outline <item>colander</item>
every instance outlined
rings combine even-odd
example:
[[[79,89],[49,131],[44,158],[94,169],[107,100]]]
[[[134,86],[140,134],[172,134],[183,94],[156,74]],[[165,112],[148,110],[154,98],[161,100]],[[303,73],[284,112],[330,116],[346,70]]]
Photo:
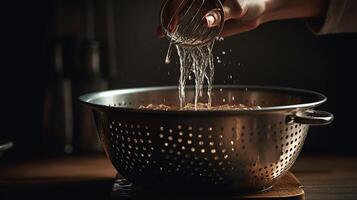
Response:
[[[226,111],[170,111],[139,109],[138,106],[152,104],[179,105],[177,87],[163,87],[126,89],[100,92],[81,96],[80,101],[93,109],[95,122],[106,153],[113,165],[122,176],[139,188],[161,191],[170,191],[181,193],[185,191],[206,193],[210,192],[229,191],[238,193],[260,191],[268,189],[288,171],[295,161],[302,147],[310,125],[322,125],[329,124],[333,119],[333,114],[313,109],[327,100],[325,96],[315,92],[298,89],[271,87],[249,86],[217,86],[213,88],[212,105],[233,104],[243,104],[249,106],[259,105],[263,109]],[[195,96],[194,88],[188,87],[186,99],[192,102]]]

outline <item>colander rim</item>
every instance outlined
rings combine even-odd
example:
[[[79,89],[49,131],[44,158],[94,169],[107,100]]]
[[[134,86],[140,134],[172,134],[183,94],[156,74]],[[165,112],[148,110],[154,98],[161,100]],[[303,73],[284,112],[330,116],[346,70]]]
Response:
[[[261,109],[243,110],[231,110],[227,111],[221,110],[199,110],[195,111],[187,110],[158,110],[144,109],[125,107],[116,107],[108,105],[104,105],[92,102],[93,100],[109,96],[120,95],[135,93],[178,89],[178,86],[165,86],[145,87],[129,88],[110,90],[89,93],[78,97],[79,102],[92,108],[97,110],[129,112],[135,113],[162,114],[174,114],[181,115],[190,114],[188,115],[197,114],[225,114],[223,115],[232,114],[251,114],[276,111],[291,110],[304,110],[311,109],[320,105],[327,101],[327,97],[321,93],[310,90],[289,87],[273,86],[247,85],[216,85],[212,88],[234,89],[263,90],[297,93],[303,94],[304,96],[309,95],[317,100],[306,103],[289,105],[275,106],[262,107]],[[187,88],[194,88],[194,86],[187,86]]]

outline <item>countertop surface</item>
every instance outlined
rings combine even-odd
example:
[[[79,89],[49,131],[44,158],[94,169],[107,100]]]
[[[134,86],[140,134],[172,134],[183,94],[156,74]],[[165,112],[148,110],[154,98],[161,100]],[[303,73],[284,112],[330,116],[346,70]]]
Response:
[[[52,158],[37,160],[25,161],[10,163],[1,163],[0,168],[0,199],[14,199],[32,197],[40,198],[43,195],[49,195],[53,199],[62,199],[66,197],[77,197],[91,199],[109,199],[113,183],[113,178],[116,174],[115,170],[104,156],[76,156],[78,157],[56,158]],[[333,157],[327,156],[323,157],[319,156],[301,156],[297,161],[291,170],[300,181],[302,183],[306,199],[311,200],[325,199],[344,200],[348,199],[357,200],[357,157]]]
[[[297,177],[300,181],[304,187],[306,198],[308,200],[312,199],[317,200],[321,199],[342,200],[352,199],[357,200],[357,157],[306,157],[301,156],[296,162],[292,170],[291,170]]]

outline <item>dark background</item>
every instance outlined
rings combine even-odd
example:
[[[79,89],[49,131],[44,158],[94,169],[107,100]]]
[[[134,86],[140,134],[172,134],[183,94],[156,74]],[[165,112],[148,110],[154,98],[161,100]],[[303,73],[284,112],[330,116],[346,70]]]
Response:
[[[161,4],[161,0],[105,0],[101,1],[87,0],[59,0],[57,1],[13,1],[12,5],[5,5],[2,14],[2,38],[3,42],[1,74],[2,95],[1,138],[9,139],[15,142],[15,148],[11,151],[12,155],[24,156],[43,155],[47,153],[44,145],[42,128],[44,92],[50,80],[53,69],[52,61],[53,43],[57,41],[67,41],[67,59],[65,66],[65,75],[74,82],[81,81],[79,74],[82,65],[81,58],[81,49],[84,43],[94,39],[100,42],[101,56],[101,77],[109,82],[108,88],[119,88],[143,86],[176,85],[179,73],[177,63],[165,66],[164,57],[169,42],[164,39],[158,40],[155,35],[158,22],[158,13]],[[356,145],[357,137],[354,113],[357,58],[357,34],[343,34],[316,36],[308,28],[304,20],[287,20],[265,24],[253,31],[228,38],[216,44],[215,55],[221,57],[224,63],[216,64],[216,84],[249,84],[287,86],[318,91],[328,96],[328,102],[319,108],[335,114],[335,122],[328,126],[314,127],[310,130],[303,154],[321,154],[356,155],[357,151]],[[221,51],[226,51],[228,55],[222,55]],[[233,75],[233,80],[228,79],[229,75]]]

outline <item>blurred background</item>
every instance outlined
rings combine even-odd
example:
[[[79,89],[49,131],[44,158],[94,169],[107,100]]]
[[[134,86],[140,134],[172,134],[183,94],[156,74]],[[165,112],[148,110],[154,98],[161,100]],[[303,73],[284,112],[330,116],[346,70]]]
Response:
[[[5,156],[17,159],[50,155],[77,154],[102,152],[93,125],[90,111],[83,109],[76,100],[79,95],[94,91],[132,87],[178,85],[179,68],[176,61],[169,65],[164,65],[164,58],[168,45],[167,39],[157,39],[156,32],[159,11],[162,1],[158,0],[74,0],[57,0],[49,1],[42,0],[21,2],[15,1],[3,7],[2,17],[3,23],[2,33],[3,49],[1,89],[2,110],[0,140],[12,140],[16,146]],[[309,30],[304,20],[288,20],[264,24],[256,30],[227,38],[221,42],[217,42],[214,51],[216,62],[216,71],[215,84],[245,84],[286,86],[314,90],[325,94],[329,101],[319,108],[335,114],[335,120],[333,124],[312,129],[308,136],[302,154],[337,155],[357,155],[354,114],[355,69],[357,65],[357,34],[345,34],[316,36]],[[218,64],[217,57],[223,61]]]

